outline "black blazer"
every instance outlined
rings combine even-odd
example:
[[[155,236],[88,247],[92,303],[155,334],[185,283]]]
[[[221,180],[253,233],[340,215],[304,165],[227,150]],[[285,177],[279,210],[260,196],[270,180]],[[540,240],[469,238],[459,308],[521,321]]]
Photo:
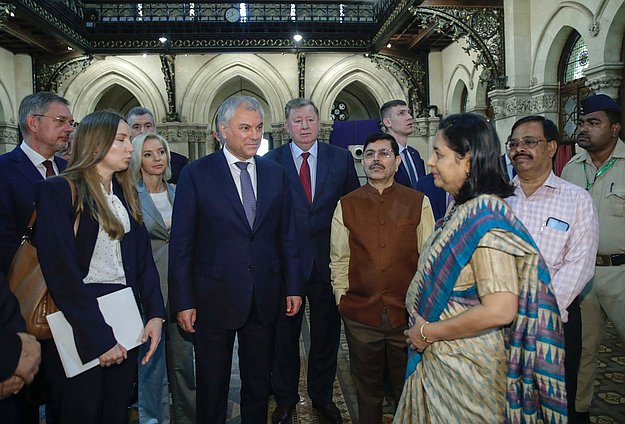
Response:
[[[181,154],[171,151],[170,153],[171,155],[170,162],[170,167],[172,174],[170,179],[171,180],[167,181],[171,183],[176,185],[181,169],[189,163],[189,159],[185,156]]]
[[[447,192],[434,185],[434,180],[432,174],[430,173],[419,179],[417,183],[417,190],[423,192],[428,198],[431,204],[435,220],[438,220],[444,217],[447,206]]]
[[[348,150],[318,141],[318,153],[316,173],[315,193],[312,206],[308,201],[299,177],[293,158],[290,143],[278,147],[267,153],[264,157],[275,161],[285,168],[293,196],[293,203],[295,207],[299,254],[302,265],[302,272],[305,282],[310,278],[314,261],[322,279],[330,283],[329,254],[331,221],[339,199],[360,186],[352,156]]]
[[[19,145],[11,151],[0,156],[0,260],[0,271],[7,275],[13,257],[20,243],[26,227],[32,214],[35,198],[35,185],[44,179]],[[54,160],[60,173],[64,170],[68,162],[55,156]]]
[[[71,194],[67,181],[61,177],[46,180],[37,185],[36,198],[37,216],[34,238],[42,271],[53,299],[72,327],[80,357],[85,362],[95,359],[113,347],[117,343],[110,326],[104,322],[96,298],[126,287],[118,284],[84,284],[83,279],[87,276],[99,229],[99,223],[93,219],[87,205],[81,215],[78,231],[75,238],[73,228],[74,221]],[[121,251],[127,286],[131,287],[146,319],[166,316],[161,292],[158,273],[152,257],[150,240],[145,226],[135,221],[129,213],[132,228],[121,239]],[[114,179],[113,190],[128,210],[121,188]]]
[[[25,324],[20,312],[18,301],[9,289],[8,283],[2,273],[0,273],[0,372],[0,382],[12,376],[17,368],[21,352],[22,344],[17,332],[25,332]]]
[[[424,162],[421,158],[419,152],[411,146],[406,147],[415,166],[417,174],[417,178],[419,179],[425,175],[425,167]],[[402,157],[402,161],[395,175],[395,181],[401,184],[412,188],[408,172],[405,166]]]

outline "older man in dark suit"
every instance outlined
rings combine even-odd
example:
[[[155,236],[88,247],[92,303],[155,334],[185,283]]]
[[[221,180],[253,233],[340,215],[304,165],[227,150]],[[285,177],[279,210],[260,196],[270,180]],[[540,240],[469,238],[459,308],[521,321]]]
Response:
[[[310,304],[310,350],[308,358],[308,393],[315,407],[332,423],[342,423],[340,411],[332,401],[333,383],[335,378],[340,331],[340,319],[330,284],[329,254],[331,221],[333,213],[339,198],[359,187],[359,183],[351,154],[347,150],[317,141],[320,125],[318,109],[311,100],[296,98],[287,103],[285,109],[285,127],[292,141],[269,152],[264,156],[275,161],[286,169],[295,206],[300,258],[302,263],[302,275],[305,282],[304,293]],[[273,391],[277,406],[272,417],[273,423],[286,423],[299,398],[298,390],[300,370],[299,342],[304,308],[294,317],[280,315],[278,322],[272,379]]]
[[[238,336],[241,379],[241,416],[244,423],[266,423],[270,382],[271,360],[274,344],[275,323],[280,309],[290,316],[297,314],[301,305],[302,285],[294,215],[288,180],[284,168],[272,161],[256,156],[263,134],[263,110],[256,98],[237,95],[226,100],[219,108],[221,134],[225,143],[224,149],[191,163],[183,169],[177,188],[173,211],[170,252],[170,307],[184,331],[195,333],[197,392],[197,422],[204,424],[225,423],[234,337]]]
[[[34,208],[35,192],[35,185],[45,178],[58,174],[65,169],[67,162],[53,155],[66,146],[74,125],[73,117],[69,109],[69,101],[50,92],[41,92],[24,97],[19,107],[19,124],[23,137],[22,143],[10,152],[0,156],[0,231],[1,272],[7,275],[13,257],[18,247]]]
[[[24,97],[19,108],[19,126],[23,136],[23,142],[11,151],[0,156],[0,218],[0,271],[6,275],[33,211],[34,207],[36,184],[44,179],[58,174],[64,170],[67,164],[65,160],[54,156],[56,152],[66,147],[71,133],[74,129],[74,120],[67,100],[49,92],[41,92]],[[52,352],[52,340],[41,341],[42,347],[42,369],[34,384],[29,387],[18,396],[21,423],[33,424],[39,422],[39,404],[44,402],[49,380],[55,378],[48,373],[46,357]],[[29,392],[28,396],[23,392]]]

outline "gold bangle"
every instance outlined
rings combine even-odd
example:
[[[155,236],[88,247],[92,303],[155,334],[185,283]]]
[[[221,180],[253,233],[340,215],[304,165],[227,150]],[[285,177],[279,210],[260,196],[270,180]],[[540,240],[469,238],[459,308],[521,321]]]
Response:
[[[430,340],[424,335],[424,332],[423,332],[426,325],[430,324],[430,322],[426,321],[425,322],[425,323],[421,325],[420,330],[420,335],[423,341],[424,341],[429,344],[431,344],[434,342]]]

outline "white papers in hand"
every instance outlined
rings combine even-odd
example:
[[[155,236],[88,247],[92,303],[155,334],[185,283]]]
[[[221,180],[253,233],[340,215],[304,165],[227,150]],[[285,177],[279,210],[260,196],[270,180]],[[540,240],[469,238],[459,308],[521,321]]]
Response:
[[[131,287],[123,289],[98,298],[99,306],[105,321],[113,330],[115,338],[120,345],[129,350],[140,345],[143,332],[143,323]],[[46,316],[48,322],[67,377],[70,378],[99,365],[98,358],[83,364],[78,354],[74,338],[73,329],[61,311]]]

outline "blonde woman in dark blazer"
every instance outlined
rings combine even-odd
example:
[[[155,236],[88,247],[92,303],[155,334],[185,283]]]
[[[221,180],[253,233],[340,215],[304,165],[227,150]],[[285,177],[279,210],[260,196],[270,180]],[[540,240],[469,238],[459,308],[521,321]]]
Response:
[[[160,343],[155,353],[153,363],[139,369],[139,415],[141,424],[146,424],[154,421],[161,423],[170,423],[168,384],[171,389],[174,406],[174,422],[182,424],[195,422],[195,381],[193,371],[193,351],[192,336],[180,330],[174,318],[168,328],[167,335],[167,350],[164,342]],[[167,141],[157,133],[142,133],[133,139],[133,158],[131,166],[135,179],[145,226],[150,236],[153,256],[160,276],[161,289],[167,305],[167,291],[169,236],[171,225],[172,208],[176,186],[167,182],[171,176],[170,158],[171,154]],[[167,376],[169,368],[169,383]]]

